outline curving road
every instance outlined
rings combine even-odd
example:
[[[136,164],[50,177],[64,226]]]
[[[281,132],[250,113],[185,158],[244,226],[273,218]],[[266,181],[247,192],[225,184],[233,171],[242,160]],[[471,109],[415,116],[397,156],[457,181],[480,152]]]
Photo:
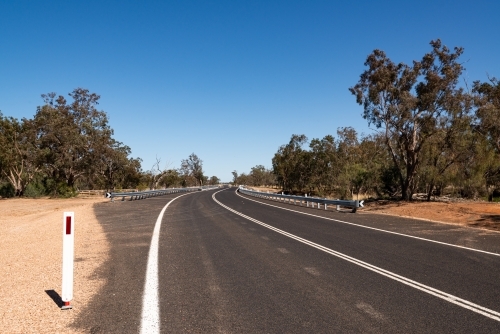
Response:
[[[110,259],[96,274],[106,279],[106,285],[74,324],[75,328],[95,333],[226,333],[326,333],[349,332],[384,333],[394,332],[417,333],[427,332],[482,333],[500,332],[500,234],[478,230],[377,215],[334,212],[296,206],[241,196],[233,189],[197,192],[180,197],[176,194],[140,201],[107,203],[96,206],[96,212],[112,246]],[[157,258],[151,255],[152,237],[156,225],[158,233]]]

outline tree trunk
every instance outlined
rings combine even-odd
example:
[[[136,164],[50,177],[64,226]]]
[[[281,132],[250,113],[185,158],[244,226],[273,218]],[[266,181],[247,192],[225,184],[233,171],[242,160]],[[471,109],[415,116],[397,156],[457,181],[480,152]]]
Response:
[[[432,194],[433,191],[435,186],[434,181],[432,181],[429,186],[429,187],[426,200],[427,202],[431,202],[430,201]]]

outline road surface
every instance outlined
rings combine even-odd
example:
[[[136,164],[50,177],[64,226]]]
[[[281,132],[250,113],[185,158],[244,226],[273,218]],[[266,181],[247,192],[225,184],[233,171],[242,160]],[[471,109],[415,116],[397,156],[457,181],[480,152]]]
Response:
[[[106,203],[96,206],[97,217],[104,228],[111,245],[111,258],[95,275],[105,278],[107,282],[100,294],[91,302],[73,326],[94,333],[212,333],[403,333],[491,333],[500,331],[500,234],[379,215],[325,211],[241,196],[233,188],[192,193],[180,197],[176,194],[135,201]],[[151,256],[152,238],[156,225],[158,232],[157,258]]]

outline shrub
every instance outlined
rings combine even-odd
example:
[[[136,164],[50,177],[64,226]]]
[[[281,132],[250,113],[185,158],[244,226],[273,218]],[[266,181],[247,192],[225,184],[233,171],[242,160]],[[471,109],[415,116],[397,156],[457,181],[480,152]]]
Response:
[[[5,183],[4,184],[0,184],[0,197],[5,198],[10,198],[15,196],[15,190],[11,183]]]
[[[28,184],[25,190],[24,195],[27,197],[37,198],[45,195],[46,194],[46,190],[42,183],[37,183],[33,184]]]

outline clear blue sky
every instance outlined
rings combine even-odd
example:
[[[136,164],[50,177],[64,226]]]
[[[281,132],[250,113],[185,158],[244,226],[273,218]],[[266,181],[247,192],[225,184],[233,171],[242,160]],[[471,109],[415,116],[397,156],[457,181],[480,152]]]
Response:
[[[439,37],[448,47],[461,46],[466,50],[461,59],[465,62],[467,80],[487,80],[487,73],[500,78],[500,1],[494,1],[156,1],[0,1],[0,109],[5,116],[32,118],[41,102],[40,94],[51,92],[67,96],[74,88],[82,87],[101,95],[99,109],[107,113],[116,138],[132,148],[132,156],[143,158],[143,170],[150,169],[157,156],[171,167],[180,167],[180,161],[194,152],[203,160],[206,176],[215,175],[225,181],[232,180],[231,171],[247,172],[258,163],[271,168],[271,160],[278,147],[287,142],[292,134],[305,134],[309,139],[335,135],[338,127],[352,126],[360,133],[371,133],[361,109],[347,89],[357,82],[367,55],[376,48],[384,50],[393,61],[410,63],[430,50],[429,42]]]

